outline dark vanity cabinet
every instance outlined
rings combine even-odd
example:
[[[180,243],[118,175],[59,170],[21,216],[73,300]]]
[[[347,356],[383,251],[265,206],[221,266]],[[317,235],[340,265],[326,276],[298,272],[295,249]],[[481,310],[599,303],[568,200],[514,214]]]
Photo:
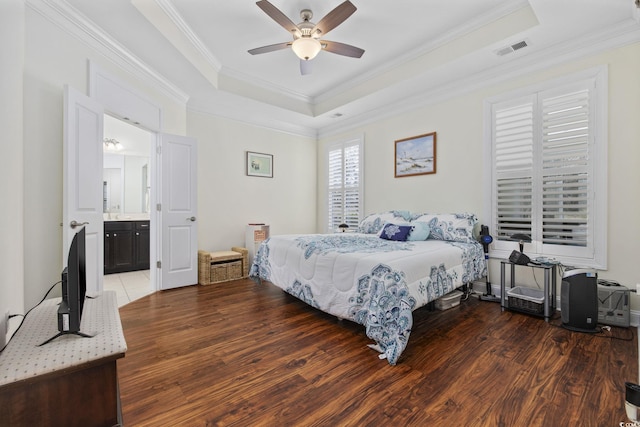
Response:
[[[104,274],[124,272],[149,269],[150,252],[150,240],[149,221],[108,221],[104,223]]]

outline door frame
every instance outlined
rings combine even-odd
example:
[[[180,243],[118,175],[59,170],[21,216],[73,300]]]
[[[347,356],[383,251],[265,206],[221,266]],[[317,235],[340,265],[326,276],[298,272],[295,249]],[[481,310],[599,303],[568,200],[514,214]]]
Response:
[[[162,289],[162,276],[158,271],[157,263],[162,253],[162,231],[160,225],[160,213],[157,209],[160,190],[159,185],[162,174],[160,159],[160,135],[164,126],[162,108],[133,87],[107,72],[94,62],[90,61],[89,66],[88,96],[103,105],[105,114],[108,114],[132,125],[137,126],[153,134],[149,157],[152,170],[150,186],[150,273],[151,290],[156,291]]]

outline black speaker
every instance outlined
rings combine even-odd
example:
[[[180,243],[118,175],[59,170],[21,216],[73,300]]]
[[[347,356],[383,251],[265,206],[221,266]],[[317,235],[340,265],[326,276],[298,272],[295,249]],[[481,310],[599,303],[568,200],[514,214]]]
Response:
[[[574,269],[566,271],[563,275],[561,286],[561,310],[562,326],[567,329],[582,332],[596,332],[598,317],[598,301],[597,274],[595,270],[587,269]]]

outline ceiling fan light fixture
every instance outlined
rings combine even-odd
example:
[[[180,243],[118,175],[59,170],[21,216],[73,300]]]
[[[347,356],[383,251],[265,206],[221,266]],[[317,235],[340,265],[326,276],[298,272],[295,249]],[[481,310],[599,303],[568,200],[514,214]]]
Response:
[[[319,53],[322,48],[321,43],[317,39],[309,37],[301,37],[292,42],[292,49],[299,58],[303,60],[310,60],[314,58]]]

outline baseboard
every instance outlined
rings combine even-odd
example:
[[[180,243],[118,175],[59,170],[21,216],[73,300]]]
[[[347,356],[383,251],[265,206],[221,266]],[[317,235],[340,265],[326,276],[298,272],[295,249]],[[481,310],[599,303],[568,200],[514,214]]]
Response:
[[[472,283],[473,291],[476,294],[486,294],[486,282],[476,281]],[[640,311],[636,310],[630,310],[630,325],[634,327],[640,326]],[[499,297],[500,295],[500,285],[491,283],[492,294]],[[556,298],[556,303],[557,311],[560,311],[561,304],[560,303],[560,298],[559,294]]]
[[[630,325],[636,327],[640,326],[640,311],[632,310],[630,310]]]

